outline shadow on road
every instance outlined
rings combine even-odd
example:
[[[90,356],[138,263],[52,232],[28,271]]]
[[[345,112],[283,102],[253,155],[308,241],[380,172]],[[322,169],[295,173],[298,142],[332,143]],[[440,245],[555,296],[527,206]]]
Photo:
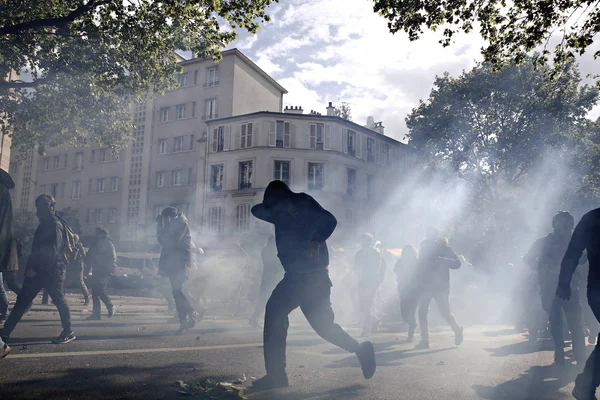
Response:
[[[566,386],[575,379],[577,372],[577,368],[573,366],[558,367],[552,366],[534,366],[517,378],[500,384],[495,386],[490,386],[474,385],[473,388],[477,395],[483,399],[494,400],[503,400],[507,399],[516,400],[537,400],[550,399],[554,400],[567,399],[572,399],[571,395],[558,391],[562,388]]]
[[[491,331],[487,331],[483,332],[483,335],[487,337],[493,337],[506,336],[518,334],[519,333],[514,330],[516,329],[500,329],[502,330]]]
[[[455,347],[450,347],[446,348],[434,349],[426,351],[422,351],[413,349],[403,349],[395,351],[385,352],[380,352],[379,348],[376,348],[376,356],[377,366],[395,366],[404,364],[398,360],[400,360],[412,357],[439,353],[458,349]],[[352,367],[361,368],[357,356],[353,355],[340,360],[336,360],[324,367],[327,368],[339,368]]]
[[[553,350],[553,345],[551,341],[538,341],[537,343],[533,343],[528,341],[521,342],[507,345],[496,348],[486,348],[485,350],[491,353],[491,355],[497,357],[501,357],[518,354],[529,354],[549,350]]]
[[[365,393],[362,391],[367,389],[367,386],[357,384],[349,386],[325,391],[316,391],[305,393],[299,392],[293,393],[294,388],[283,390],[263,392],[261,393],[249,393],[248,398],[254,400],[264,399],[291,400],[303,400],[322,399],[327,400],[339,398],[341,399],[352,398],[364,398]]]

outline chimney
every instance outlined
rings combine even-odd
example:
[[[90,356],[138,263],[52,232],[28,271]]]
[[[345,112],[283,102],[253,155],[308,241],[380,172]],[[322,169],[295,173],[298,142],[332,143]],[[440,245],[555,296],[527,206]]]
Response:
[[[284,110],[284,113],[293,114],[303,114],[303,110],[301,106],[286,106]]]
[[[372,129],[382,135],[384,135],[384,127],[382,123],[383,122],[378,122],[376,123],[375,123],[373,128]]]
[[[366,127],[369,129],[374,130],[375,125],[374,118],[371,116],[370,115],[367,119],[367,122]]]
[[[327,116],[334,116],[335,114],[335,108],[332,104],[332,102],[329,102],[327,109],[326,107],[327,112]]]

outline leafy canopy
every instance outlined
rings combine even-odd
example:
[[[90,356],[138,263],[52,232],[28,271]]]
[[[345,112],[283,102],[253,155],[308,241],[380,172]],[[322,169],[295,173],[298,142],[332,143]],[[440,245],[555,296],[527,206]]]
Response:
[[[39,145],[42,152],[44,146],[75,145],[93,141],[116,148],[125,146],[132,128],[130,110],[131,105],[175,87],[174,75],[178,70],[177,50],[192,51],[199,56],[219,58],[222,48],[236,38],[235,28],[244,28],[255,34],[260,23],[270,19],[264,10],[275,0],[59,0],[48,1],[26,0],[4,0],[0,6],[0,77],[9,77],[0,83],[0,128],[2,133],[12,135],[14,147],[27,150]],[[25,71],[32,79],[24,79],[14,72]]]
[[[388,20],[388,28],[393,33],[400,31],[408,33],[411,40],[418,40],[425,29],[435,31],[439,28],[443,29],[441,43],[444,47],[450,45],[454,35],[461,31],[467,33],[477,29],[488,45],[482,50],[485,60],[496,66],[508,60],[518,63],[524,60],[527,54],[541,45],[543,50],[536,57],[536,63],[544,64],[550,56],[549,43],[552,37],[557,41],[554,50],[554,60],[559,66],[574,60],[574,56],[584,54],[600,30],[600,7],[598,1],[582,0],[564,0],[560,1],[542,0],[530,0],[507,2],[503,0],[478,1],[472,0],[428,1],[424,0],[374,0],[374,11]],[[600,55],[598,50],[593,57]]]

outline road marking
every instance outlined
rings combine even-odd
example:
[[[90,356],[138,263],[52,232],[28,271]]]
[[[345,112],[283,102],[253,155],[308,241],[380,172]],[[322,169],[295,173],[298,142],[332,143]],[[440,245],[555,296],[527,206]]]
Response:
[[[7,359],[45,358],[60,357],[94,356],[99,355],[111,355],[132,354],[151,353],[174,352],[202,351],[205,350],[216,350],[242,348],[248,348],[262,346],[262,343],[249,343],[247,344],[217,345],[213,346],[184,347],[172,348],[153,348],[135,349],[113,350],[84,351],[72,352],[41,353],[33,354],[9,354]]]

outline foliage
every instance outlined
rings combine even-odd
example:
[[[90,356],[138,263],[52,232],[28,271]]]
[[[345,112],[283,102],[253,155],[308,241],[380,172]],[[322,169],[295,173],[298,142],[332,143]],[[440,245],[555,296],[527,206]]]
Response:
[[[193,384],[189,384],[179,380],[175,382],[175,385],[179,394],[197,397],[201,399],[212,400],[220,399],[221,400],[233,400],[246,399],[243,393],[243,389],[239,386],[245,382],[246,382],[245,374],[243,378],[233,382],[220,382],[210,379],[199,380]]]
[[[427,102],[422,101],[407,118],[409,144],[429,155],[432,162],[451,166],[458,175],[470,182],[477,201],[491,205],[500,199],[506,188],[521,185],[528,172],[540,165],[549,150],[568,160],[574,147],[583,152],[577,137],[588,123],[585,116],[598,100],[598,89],[580,84],[580,75],[575,64],[568,64],[560,75],[552,76],[547,68],[535,68],[533,59],[527,58],[521,66],[510,64],[496,72],[489,64],[484,63],[456,78],[446,75],[435,78],[434,87]]]
[[[274,0],[223,1],[207,0],[126,1],[118,0],[63,0],[59,1],[5,0],[0,7],[0,77],[8,76],[8,80],[0,81],[0,109],[5,114],[0,120],[0,132],[13,135],[13,146],[25,151],[39,145],[42,153],[45,146],[74,145],[95,142],[117,149],[127,144],[133,127],[130,110],[132,104],[144,102],[147,98],[176,87],[175,73],[179,71],[177,50],[192,51],[199,56],[219,59],[222,48],[236,38],[235,28],[244,28],[255,34],[261,22],[270,20],[265,10]],[[31,79],[20,79],[14,71],[31,75]]]
[[[411,40],[418,40],[426,28],[433,31],[443,28],[442,38],[439,42],[444,46],[450,45],[455,34],[460,31],[467,33],[477,29],[488,45],[482,50],[486,60],[497,67],[503,61],[510,60],[520,64],[531,51],[543,45],[543,50],[536,58],[540,65],[545,63],[551,53],[548,49],[550,40],[554,39],[558,42],[554,49],[554,61],[560,65],[573,61],[575,55],[581,55],[593,44],[593,40],[600,30],[600,9],[597,1],[583,0],[568,0],[559,2],[530,0],[507,3],[502,0],[480,1],[470,0],[466,1],[452,0],[441,2],[418,0],[374,0],[374,11],[388,20],[388,28],[393,33],[400,31],[406,32]],[[593,56],[600,55],[598,50]]]
[[[350,121],[352,120],[350,104],[346,102],[342,102],[339,106],[335,107],[334,115]]]

